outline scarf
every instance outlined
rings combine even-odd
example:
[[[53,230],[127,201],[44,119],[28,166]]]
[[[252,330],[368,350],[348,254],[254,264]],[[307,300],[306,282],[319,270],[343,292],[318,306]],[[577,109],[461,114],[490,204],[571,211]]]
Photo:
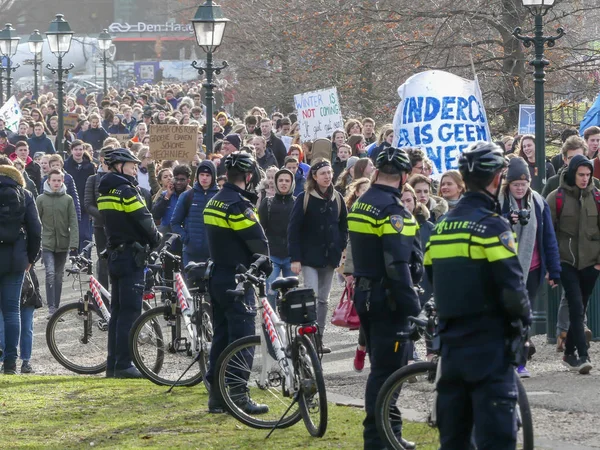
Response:
[[[517,235],[518,249],[518,256],[519,262],[523,270],[525,282],[527,281],[536,241],[537,227],[537,220],[535,208],[534,194],[530,189],[528,193],[521,201],[522,208],[519,208],[518,203],[510,193],[507,193],[510,204],[510,210],[530,209],[530,217],[527,225],[524,226],[518,223],[512,226]]]
[[[453,210],[461,199],[462,199],[463,196],[462,195],[457,199],[455,200],[445,199],[448,204],[448,210]]]
[[[323,193],[318,186],[316,187],[315,191],[317,195],[327,201],[328,201],[332,198],[334,187],[333,189],[333,185],[329,185],[325,192]]]

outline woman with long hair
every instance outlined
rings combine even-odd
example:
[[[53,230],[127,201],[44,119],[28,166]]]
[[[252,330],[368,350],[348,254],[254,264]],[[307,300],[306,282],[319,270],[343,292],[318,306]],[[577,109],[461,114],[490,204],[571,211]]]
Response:
[[[433,195],[433,191],[432,180],[427,176],[420,174],[416,174],[411,176],[408,182],[415,192],[417,203],[422,204],[426,207],[429,213],[429,222],[436,223],[448,210],[448,204],[443,198]]]
[[[366,158],[367,154],[365,147],[365,137],[361,134],[354,134],[349,137],[347,143],[350,147],[352,152],[352,156],[357,156],[360,158]]]
[[[466,191],[466,187],[461,174],[456,170],[447,170],[442,176],[440,180],[440,195],[448,204],[448,209],[453,210],[456,206]]]
[[[531,178],[535,177],[537,171],[536,162],[536,144],[535,135],[527,134],[523,135],[520,141],[518,155],[526,161],[528,165]],[[554,176],[556,173],[554,167],[549,160],[545,162],[546,172],[546,177],[548,178]]]

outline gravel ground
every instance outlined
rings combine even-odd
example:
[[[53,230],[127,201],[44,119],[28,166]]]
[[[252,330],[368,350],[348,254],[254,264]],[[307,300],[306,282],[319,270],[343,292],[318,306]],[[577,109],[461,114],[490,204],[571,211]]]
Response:
[[[570,373],[561,365],[561,355],[556,353],[554,345],[545,344],[545,336],[535,336],[533,340],[538,351],[528,366],[533,378],[524,381],[532,408],[537,442],[542,444],[542,448],[572,449],[577,450],[600,448],[600,368],[596,368],[587,376]],[[335,327],[329,326],[325,335],[325,344],[332,348],[333,353],[324,357],[324,370],[329,391],[352,401],[350,403],[361,404],[368,371],[368,363],[363,373],[355,373],[352,369],[352,361],[358,333]],[[32,365],[37,374],[51,374],[72,375],[72,373],[57,363],[48,350],[45,337],[47,311],[45,307],[36,312],[34,323],[35,332]],[[77,301],[78,295],[72,287],[72,278],[65,278],[62,303]],[[334,309],[342,293],[342,287],[335,281],[330,303],[330,312]],[[590,352],[592,362],[600,361],[600,343],[593,342]],[[44,271],[39,267],[37,272],[43,288]]]

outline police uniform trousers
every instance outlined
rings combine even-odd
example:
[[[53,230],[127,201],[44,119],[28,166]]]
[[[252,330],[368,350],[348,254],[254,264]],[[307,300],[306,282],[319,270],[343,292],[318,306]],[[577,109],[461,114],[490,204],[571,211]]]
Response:
[[[132,366],[132,360],[129,349],[129,333],[134,321],[141,315],[144,274],[144,268],[136,266],[132,248],[127,246],[121,251],[109,250],[108,268],[111,282],[111,317],[109,321],[107,371],[110,375],[115,370],[124,370]]]
[[[235,268],[215,265],[209,281],[209,290],[213,311],[213,337],[209,359],[209,365],[207,375],[207,380],[211,385],[214,379],[217,360],[226,347],[231,343],[243,337],[255,335],[255,324],[256,310],[254,289],[248,288],[243,299],[230,295],[225,291],[236,289],[235,274]],[[252,367],[253,351],[249,349],[245,354],[247,367]],[[249,373],[239,373],[241,377],[247,379]]]
[[[516,435],[517,431],[516,414],[517,393],[515,369],[509,362],[503,338],[476,345],[442,345],[441,375],[437,385],[437,417],[441,443],[441,450],[464,450],[470,448],[473,424],[475,440],[478,450],[514,450],[516,446]]]
[[[370,291],[362,291],[357,287],[355,291],[354,301],[356,310],[365,333],[366,344],[371,366],[366,386],[365,399],[366,418],[363,423],[364,427],[363,437],[365,450],[380,450],[385,448],[379,436],[375,420],[375,404],[381,387],[390,375],[398,369],[406,365],[411,354],[412,346],[408,338],[409,332],[407,317],[401,317],[391,310],[385,294],[385,289],[380,282],[375,282],[372,286]],[[402,422],[400,418],[394,426],[397,435],[401,437]]]

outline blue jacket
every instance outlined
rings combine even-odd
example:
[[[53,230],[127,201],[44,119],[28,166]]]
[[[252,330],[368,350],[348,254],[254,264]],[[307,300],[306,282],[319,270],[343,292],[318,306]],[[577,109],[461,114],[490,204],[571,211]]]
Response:
[[[166,190],[161,193],[161,194],[152,207],[152,215],[155,221],[160,221],[160,224],[157,229],[163,233],[171,232],[171,217],[177,204],[179,198],[185,191],[179,194],[176,191],[172,194],[168,201],[165,198]]]
[[[64,164],[64,170],[73,177],[80,203],[84,201],[85,193],[85,188],[87,180],[90,176],[94,175],[96,171],[95,167],[88,156],[84,154],[82,163],[77,163],[72,156],[67,158]],[[88,212],[84,210],[84,214]]]
[[[536,240],[540,254],[541,263],[540,272],[540,284],[543,282],[547,272],[551,280],[560,280],[560,274],[561,270],[559,250],[550,210],[548,203],[541,196],[534,193],[538,200],[533,200],[537,223]],[[502,207],[502,213],[507,219],[510,214],[510,202],[504,201]],[[540,206],[539,200],[543,200],[543,212]]]
[[[208,202],[219,190],[214,183],[208,190],[204,190],[196,180],[192,189],[181,194],[171,218],[171,231],[180,235],[183,242],[183,252],[189,254],[192,261],[205,261],[210,257],[205,227],[203,213]]]
[[[339,266],[342,253],[346,246],[348,238],[347,210],[344,201],[340,200],[341,210],[338,215],[337,201],[334,196],[339,195],[335,190],[331,199],[327,201],[313,193],[302,192],[297,198],[293,207],[288,228],[288,245],[291,262],[299,262],[303,265],[318,268],[330,266],[335,268]],[[310,195],[306,211],[304,213],[304,195]]]
[[[30,155],[33,155],[37,152],[42,152],[46,154],[52,154],[56,153],[54,146],[51,140],[47,137],[46,133],[42,133],[39,137],[34,135],[27,140],[28,145],[30,150]]]
[[[93,150],[98,150],[102,148],[102,145],[105,139],[109,137],[109,135],[105,129],[101,127],[97,128],[90,128],[83,133],[81,139],[86,143],[92,145]]]
[[[73,177],[68,173],[63,170],[64,176],[64,182],[66,189],[67,194],[72,197],[77,215],[78,222],[81,222],[81,206],[80,199]],[[44,185],[48,178],[47,174],[42,181],[42,186]]]
[[[295,188],[293,193],[294,197],[296,197],[300,195],[305,189],[305,180],[306,182],[305,176],[301,168],[299,168],[295,175]]]

